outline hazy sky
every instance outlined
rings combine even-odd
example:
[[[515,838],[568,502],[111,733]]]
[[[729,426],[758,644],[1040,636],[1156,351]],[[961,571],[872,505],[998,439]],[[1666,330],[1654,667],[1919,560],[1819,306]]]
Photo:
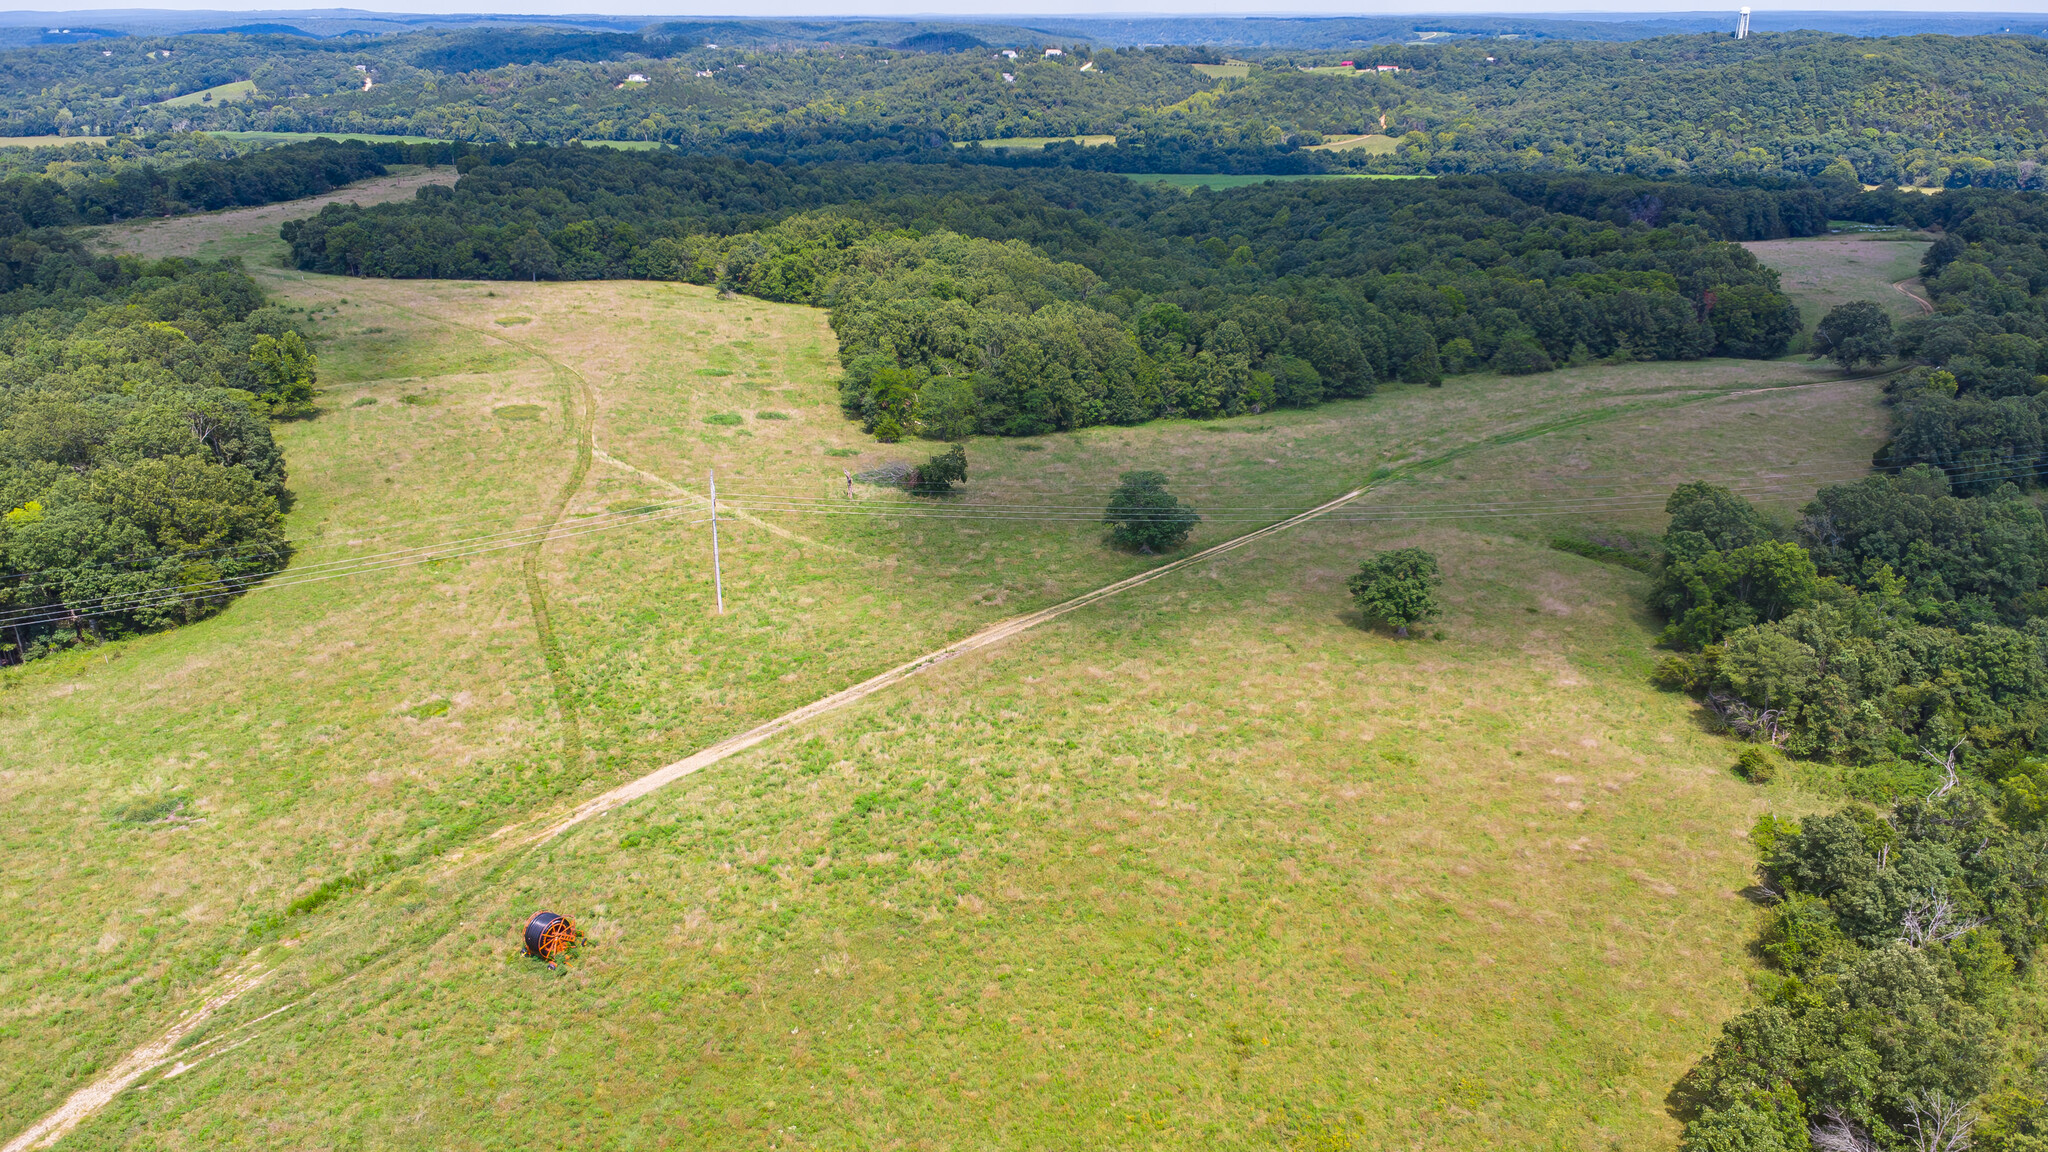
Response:
[[[1287,14],[1380,16],[1458,13],[1570,14],[1548,4],[1491,0],[1438,0],[1425,4],[1413,2],[1376,9],[1288,0],[1264,4],[1249,0],[1113,0],[1114,12],[1073,0],[1002,1],[1000,14],[966,6],[935,10],[933,0],[707,0],[697,4],[666,0],[427,0],[356,0],[349,8],[368,11],[453,13],[588,14],[703,17],[844,16],[972,15],[978,18],[1053,16]],[[2048,0],[1969,0],[1961,4],[1945,4],[1932,0],[1891,0],[1878,10],[1953,13],[1987,12],[2048,14]],[[1652,15],[1667,12],[1700,12],[1709,8],[1696,0],[1660,4],[1634,0],[1573,0],[1571,11]],[[155,0],[147,8],[221,11],[288,10],[273,0]],[[1874,6],[1849,0],[1800,0],[1779,9],[1789,11],[1870,11]],[[41,0],[33,9],[68,12],[108,9],[105,0],[70,3]],[[315,8],[311,4],[291,6],[291,10]]]

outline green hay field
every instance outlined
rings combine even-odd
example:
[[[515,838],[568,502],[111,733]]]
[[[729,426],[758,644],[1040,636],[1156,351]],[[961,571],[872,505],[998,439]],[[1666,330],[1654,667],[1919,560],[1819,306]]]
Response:
[[[321,133],[258,131],[215,131],[206,134],[227,139],[254,141],[282,144],[299,143],[323,138],[341,141],[358,141],[372,143],[445,143],[445,139],[425,136],[342,132]]]
[[[1131,180],[1164,184],[1190,191],[1199,188],[1222,190],[1252,186],[1272,181],[1284,181],[1350,179],[1408,180],[1434,178],[1429,176],[1352,173],[1329,173],[1296,175],[1126,174]]]
[[[1049,144],[1070,142],[1090,147],[1114,144],[1117,139],[1114,135],[1100,134],[1056,137],[1016,137],[987,139],[976,141],[955,141],[953,147],[964,148],[974,143],[986,148],[1011,148],[1023,150],[1041,150]]]
[[[1927,237],[1915,233],[1897,232],[1866,235],[1838,235],[1745,243],[1758,258],[1780,272],[1782,288],[1799,302],[1803,321],[1809,330],[1831,307],[1864,299],[1877,303],[1897,322],[1928,311],[1918,279],[1920,260],[1930,243]]]
[[[257,88],[253,81],[243,80],[229,82],[161,101],[159,107],[188,107],[202,104],[238,102],[256,96]]]
[[[277,268],[276,216],[258,209],[100,233],[100,243],[154,252],[234,253],[320,332],[321,415],[279,428],[292,466],[296,568],[541,524],[601,526],[646,505],[678,509],[551,543],[254,592],[212,621],[0,673],[0,902],[24,947],[0,957],[0,1134],[23,1130],[248,963],[266,977],[63,1142],[65,1148],[1245,1147],[1668,1148],[1664,1093],[1747,996],[1747,829],[1759,811],[1810,806],[1798,772],[1765,790],[1741,784],[1689,700],[1652,691],[1642,576],[1548,548],[1558,532],[1659,529],[1663,494],[1683,479],[1740,480],[1776,509],[1864,468],[1884,429],[1875,386],[1788,361],[1597,366],[1514,380],[1475,375],[1304,411],[1189,422],[969,443],[970,483],[943,503],[845,483],[845,475],[934,447],[876,444],[838,414],[824,314],[668,284],[392,282],[316,277]],[[1378,480],[1347,510],[1107,600],[801,727],[537,847],[501,835],[980,627],[1159,564],[1108,549],[1090,516],[1129,467],[1159,467],[1204,514],[1197,548]],[[1363,552],[1411,543],[1438,551],[1448,576],[1442,634],[1401,642],[1358,625],[1342,587]],[[519,959],[515,932],[541,906],[577,916],[592,940],[563,971]],[[727,613],[714,613],[701,496],[718,471]],[[1034,520],[976,518],[996,503],[1068,507]],[[767,495],[803,495],[831,514],[770,512]]]
[[[1328,139],[1324,144],[1308,146],[1307,150],[1344,151],[1362,151],[1375,155],[1390,155],[1398,149],[1399,141],[1385,134],[1365,134]]]

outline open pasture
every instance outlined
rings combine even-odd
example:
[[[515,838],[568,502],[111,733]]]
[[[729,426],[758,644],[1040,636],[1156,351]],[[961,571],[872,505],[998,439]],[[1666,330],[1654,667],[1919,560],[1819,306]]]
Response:
[[[321,415],[282,427],[297,493],[295,569],[212,620],[3,674],[0,870],[9,922],[49,947],[0,959],[0,1131],[18,1132],[173,1019],[253,950],[266,979],[65,1141],[67,1146],[451,1147],[798,1147],[1644,1147],[1671,1142],[1663,1094],[1744,998],[1748,826],[1761,807],[1801,808],[1796,778],[1765,793],[1736,781],[1688,701],[1652,691],[1640,575],[1549,549],[1557,531],[1656,530],[1670,485],[1697,477],[1736,482],[1779,507],[1863,467],[1883,428],[1872,385],[1782,361],[1600,366],[1516,379],[1476,375],[1305,410],[971,443],[964,491],[937,502],[847,482],[847,475],[935,447],[876,444],[838,414],[832,339],[821,313],[667,284],[329,280],[274,268],[274,219],[224,212],[114,234],[140,249],[243,253],[284,305],[305,309],[321,334]],[[1315,523],[1165,577],[802,727],[537,847],[497,836],[980,627],[1156,565],[1106,548],[1095,516],[1119,470],[1158,467],[1203,514],[1197,548],[1372,482],[1366,497]],[[1342,584],[1365,551],[1411,543],[1443,556],[1448,616],[1405,643],[1358,626]],[[592,942],[561,972],[516,958],[512,933],[543,905],[581,918]],[[727,612],[713,610],[704,497],[718,472]],[[461,540],[474,554],[377,571],[369,557]]]
[[[1901,232],[1866,235],[1834,235],[1746,243],[1744,247],[1781,273],[1781,285],[1800,305],[1802,321],[1809,330],[1833,306],[1860,300],[1875,302],[1897,322],[1931,310],[1918,283],[1919,263],[1930,242],[1919,234]]]

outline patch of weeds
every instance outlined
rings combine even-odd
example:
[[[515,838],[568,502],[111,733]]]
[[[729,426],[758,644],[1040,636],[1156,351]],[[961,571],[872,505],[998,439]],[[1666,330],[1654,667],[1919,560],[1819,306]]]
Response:
[[[138,798],[116,808],[109,813],[110,819],[117,823],[132,825],[144,825],[158,822],[176,815],[187,803],[189,798],[182,794],[173,792],[160,795]]]
[[[451,702],[444,698],[435,698],[404,710],[403,714],[417,720],[423,720],[444,715],[450,710]]]
[[[1031,443],[1014,445],[1015,450],[1022,452],[1036,452],[1045,450],[1045,446],[1041,444]]]
[[[649,513],[659,510],[659,505],[636,501],[627,501],[614,503],[607,506],[606,511],[615,514],[642,514]]]
[[[1658,560],[1658,550],[1655,546],[1625,535],[1598,535],[1591,538],[1560,536],[1552,539],[1549,544],[1552,549],[1646,573],[1655,571]]]
[[[375,397],[368,396],[360,397],[353,401],[350,407],[357,408],[373,406],[379,402]]]
[[[408,394],[399,398],[402,404],[413,406],[432,406],[438,403],[438,398],[430,394]]]
[[[544,410],[542,406],[534,404],[520,404],[497,407],[493,410],[493,414],[502,419],[514,421],[534,421],[540,418]]]
[[[496,318],[493,323],[505,327],[523,325],[531,322],[531,317],[520,315],[514,315]]]
[[[788,414],[778,411],[764,410],[755,412],[755,418],[759,420],[787,420],[791,418]]]
[[[833,448],[826,450],[825,455],[833,457],[854,457],[861,454],[859,449],[849,448]]]
[[[700,376],[721,378],[735,375],[735,373],[729,370],[715,369],[698,369],[695,374]]]
[[[363,334],[378,334],[383,333],[387,330],[381,326],[366,327],[362,330]]]
[[[720,426],[737,426],[743,424],[743,417],[736,413],[716,413],[703,417],[703,423]]]
[[[1228,426],[1220,424],[1209,424],[1201,426],[1201,431],[1218,432],[1228,432],[1234,430]]]

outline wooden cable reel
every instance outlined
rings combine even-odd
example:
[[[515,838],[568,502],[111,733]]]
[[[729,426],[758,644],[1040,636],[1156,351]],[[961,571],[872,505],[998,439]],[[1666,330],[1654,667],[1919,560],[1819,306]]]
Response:
[[[550,911],[539,911],[529,920],[524,933],[524,949],[529,956],[546,961],[552,966],[557,960],[580,940],[581,934],[570,919]]]

